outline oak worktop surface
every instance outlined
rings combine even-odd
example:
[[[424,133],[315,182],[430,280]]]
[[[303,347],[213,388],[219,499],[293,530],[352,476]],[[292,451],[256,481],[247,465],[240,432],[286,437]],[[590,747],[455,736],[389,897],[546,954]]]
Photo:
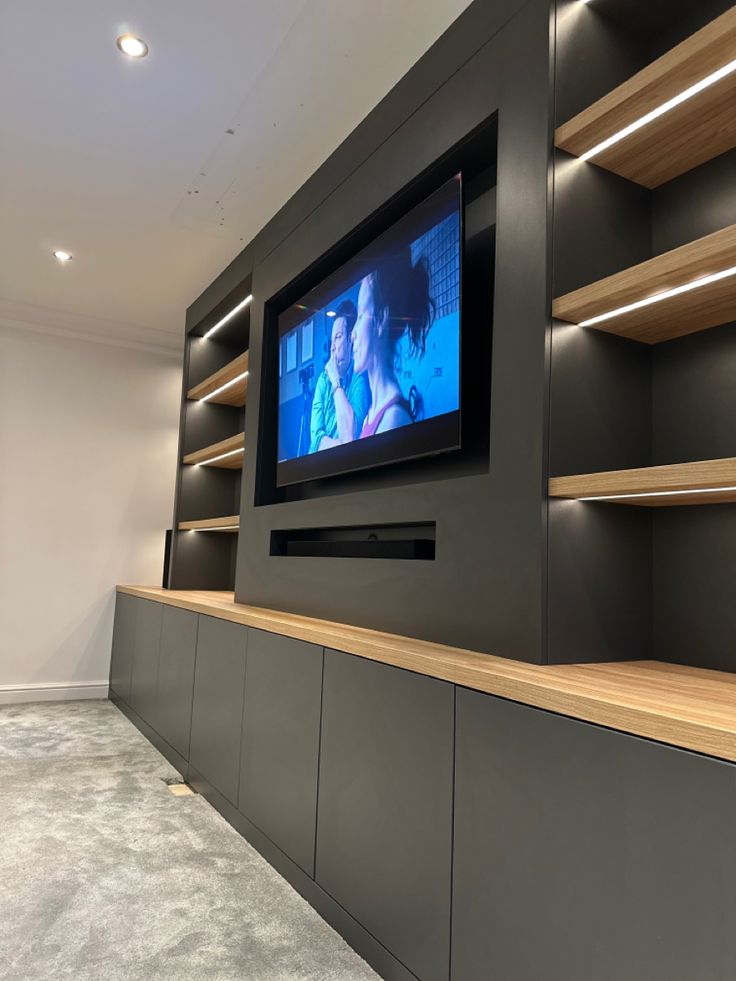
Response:
[[[314,643],[536,707],[638,736],[736,762],[736,675],[656,661],[642,661],[565,665],[537,665],[309,617],[234,603],[234,593],[213,591],[176,591],[153,587],[121,585],[120,592]]]

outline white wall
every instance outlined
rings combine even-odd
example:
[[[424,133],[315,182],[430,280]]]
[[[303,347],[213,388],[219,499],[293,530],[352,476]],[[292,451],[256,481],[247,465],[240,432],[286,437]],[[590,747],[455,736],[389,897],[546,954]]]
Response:
[[[108,679],[115,583],[161,584],[165,530],[172,520],[181,371],[179,356],[0,326],[0,702],[25,700],[34,692],[39,697],[82,696],[86,686],[105,686]],[[101,689],[89,687],[85,694],[101,694]]]

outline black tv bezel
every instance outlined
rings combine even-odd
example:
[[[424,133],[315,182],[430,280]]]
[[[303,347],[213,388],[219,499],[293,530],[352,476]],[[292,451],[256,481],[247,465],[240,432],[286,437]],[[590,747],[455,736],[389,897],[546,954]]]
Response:
[[[442,188],[454,181],[459,183],[459,234],[460,270],[458,380],[459,406],[457,410],[411,424],[413,439],[418,446],[414,452],[397,452],[392,448],[405,439],[404,427],[377,434],[360,443],[356,441],[311,454],[282,461],[278,460],[278,440],[280,405],[278,397],[276,403],[276,438],[274,448],[276,488],[284,488],[318,480],[333,478],[424,458],[455,453],[462,449],[463,363],[463,275],[465,244],[465,199],[463,173],[462,169],[441,180],[419,200],[390,221],[338,262],[328,266],[294,302],[298,302],[364,252],[428,201]],[[282,328],[278,319],[294,303],[290,303],[274,315],[273,328],[278,343],[293,327]],[[278,374],[278,358],[274,364],[277,386],[281,380]]]

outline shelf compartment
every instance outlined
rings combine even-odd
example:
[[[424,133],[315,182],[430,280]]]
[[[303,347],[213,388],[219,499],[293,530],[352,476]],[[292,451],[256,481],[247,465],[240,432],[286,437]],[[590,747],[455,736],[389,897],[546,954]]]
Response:
[[[650,344],[654,344],[736,320],[736,224],[728,227],[558,298],[553,301],[553,316],[558,319],[591,327]],[[722,278],[660,300],[653,299],[669,291],[704,280],[717,274],[727,274]],[[643,301],[648,304],[595,323],[587,322]]]
[[[557,129],[555,136],[555,146],[579,157],[731,64],[736,58],[736,11],[733,7]],[[591,162],[648,188],[654,188],[736,146],[736,70],[724,76],[609,147],[591,157]]]
[[[242,469],[244,454],[244,433],[241,433],[188,454],[183,457],[183,464],[189,465],[213,466],[228,469]]]
[[[191,400],[205,400],[219,404],[238,407],[245,406],[248,380],[249,351],[240,355],[187,392],[187,398]]]
[[[178,525],[178,530],[190,530],[207,531],[224,533],[228,532],[235,533],[239,532],[239,515],[187,521],[180,521]]]
[[[554,477],[549,479],[549,497],[579,500],[600,500],[639,506],[668,506],[700,504],[736,503],[736,457],[713,460],[579,475]]]

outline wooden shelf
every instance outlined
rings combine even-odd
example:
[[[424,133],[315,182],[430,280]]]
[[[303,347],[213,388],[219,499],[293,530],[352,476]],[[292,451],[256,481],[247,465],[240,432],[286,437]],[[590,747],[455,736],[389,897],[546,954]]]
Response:
[[[736,7],[733,7],[569,121],[558,128],[555,135],[556,146],[576,156],[580,156],[724,67],[736,59]],[[726,76],[593,157],[591,162],[649,188],[654,188],[736,146],[736,71]]]
[[[237,533],[239,530],[239,515],[178,522],[178,530],[193,530],[219,532],[221,533],[226,532]]]
[[[203,400],[212,393],[225,386],[225,390],[206,400],[219,404],[240,407],[245,406],[248,377],[241,377],[247,373],[250,353],[246,351],[187,392],[187,398],[193,400]]]
[[[581,500],[600,499],[616,503],[643,506],[668,506],[700,504],[736,503],[736,457],[645,468],[549,478],[549,497]]]
[[[179,591],[143,586],[117,586],[119,592],[216,617],[334,649],[553,712],[713,756],[736,761],[736,676],[728,673],[651,661],[557,665],[536,665],[348,625],[236,603],[232,592],[202,591]]]
[[[244,450],[244,432],[188,454],[183,459],[184,464],[191,465],[213,466],[228,469],[241,469],[243,464]]]
[[[553,302],[553,317],[577,324],[715,274],[736,268],[736,224],[558,298]],[[651,344],[667,340],[736,320],[736,274],[589,326]]]

